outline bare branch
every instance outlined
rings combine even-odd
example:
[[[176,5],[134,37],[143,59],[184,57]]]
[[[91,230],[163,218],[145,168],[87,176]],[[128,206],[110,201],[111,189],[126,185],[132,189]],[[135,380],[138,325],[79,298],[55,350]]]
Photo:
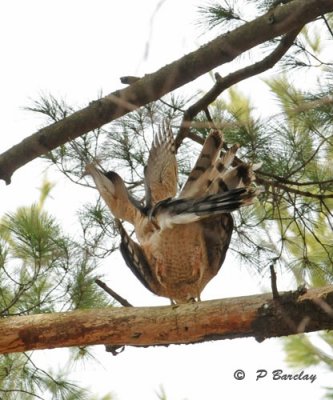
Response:
[[[326,17],[324,16],[322,16],[322,20],[323,19],[328,30],[332,37],[333,37],[333,32],[328,22]]]
[[[273,299],[271,294],[264,294],[219,300],[214,300],[173,306],[155,307],[133,307],[80,310],[64,313],[44,314],[3,318],[0,322],[0,354],[39,349],[100,344],[107,344],[111,346],[121,346],[125,345],[144,346],[191,343],[253,336],[260,341],[266,338],[333,328],[332,310],[333,306],[333,285],[309,290],[305,293],[295,292],[280,293],[278,300]]]
[[[62,120],[42,129],[11,148],[0,156],[0,178],[9,184],[14,171],[37,157],[46,153],[61,145],[126,114],[149,102],[154,101],[173,90],[182,86],[220,65],[231,61],[244,52],[260,44],[273,38],[301,28],[305,24],[328,12],[333,11],[333,0],[295,0],[287,4],[279,6],[258,18],[222,35],[191,53],[151,74],[146,75],[126,88],[114,92],[92,103],[87,107],[70,115]]]
[[[328,199],[333,198],[333,194],[328,194],[314,193],[307,191],[303,191],[284,184],[280,182],[276,181],[268,180],[257,176],[256,178],[256,182],[261,185],[268,186],[277,187],[289,193],[293,193],[302,196],[311,198],[315,198],[319,200]]]

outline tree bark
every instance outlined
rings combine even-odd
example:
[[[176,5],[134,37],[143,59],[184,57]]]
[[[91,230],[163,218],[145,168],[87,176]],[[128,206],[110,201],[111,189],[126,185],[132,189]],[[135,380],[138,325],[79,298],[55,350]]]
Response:
[[[176,306],[154,307],[131,307],[73,311],[73,312],[11,317],[0,319],[0,354],[40,349],[100,344],[107,344],[111,346],[121,346],[125,345],[144,346],[195,343],[214,340],[239,338],[252,336],[261,341],[267,338],[333,328],[333,285],[309,290],[305,293],[300,291],[284,293],[273,299],[271,294],[265,294],[201,302]]]
[[[277,7],[260,17],[232,31],[220,36],[193,52],[151,74],[146,75],[125,89],[118,90],[96,101],[90,103],[88,107],[76,112],[64,119],[42,129],[11,148],[0,156],[0,178],[9,184],[14,171],[36,158],[63,144],[126,114],[135,109],[159,98],[173,90],[193,80],[216,67],[232,60],[242,53],[262,43],[298,28],[324,14],[333,11],[333,0],[294,0]]]

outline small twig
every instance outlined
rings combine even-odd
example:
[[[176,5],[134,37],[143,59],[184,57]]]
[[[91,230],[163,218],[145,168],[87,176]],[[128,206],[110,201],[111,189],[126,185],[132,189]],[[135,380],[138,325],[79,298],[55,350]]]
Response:
[[[204,138],[200,136],[193,132],[189,132],[187,136],[188,138],[197,143],[201,145],[203,145],[205,140],[204,139]]]
[[[332,64],[333,63],[328,63],[323,61],[317,57],[317,56],[307,49],[306,48],[302,43],[295,43],[296,47],[297,47],[302,51],[319,63],[316,65],[313,63],[309,61],[306,65],[310,67],[319,67],[324,65],[327,66],[331,66]]]
[[[5,393],[3,394],[10,393],[14,393],[19,394],[17,393],[22,393],[26,396],[27,394],[30,398],[34,398],[44,400],[44,398],[36,394],[26,390],[20,389],[0,389],[0,393]],[[4,398],[2,397],[0,397],[1,400]]]
[[[256,172],[256,174],[257,174],[273,178],[279,182],[289,185],[300,186],[304,186],[319,185],[333,183],[333,179],[330,179],[321,181],[319,180],[315,181],[301,182],[293,181],[277,175],[261,171]]]
[[[108,294],[121,304],[122,306],[127,307],[133,307],[133,305],[131,304],[125,299],[105,284],[105,283],[98,279],[97,280],[96,278],[95,283],[108,293]],[[117,356],[125,350],[125,346],[109,345],[105,345],[105,350],[106,352],[110,352],[113,356]]]
[[[175,111],[179,111],[183,113],[185,112],[185,110],[176,106],[173,105],[169,103],[161,98],[157,101],[159,101],[163,104],[167,106]]]
[[[313,198],[320,200],[326,199],[333,198],[333,194],[318,194],[307,191],[304,191],[296,189],[276,181],[268,180],[261,178],[257,176],[256,178],[256,182],[263,185],[268,186],[276,187],[285,191],[289,193],[294,193],[294,194],[306,197]]]
[[[95,283],[108,293],[111,296],[123,306],[126,307],[133,307],[133,305],[128,302],[128,301],[118,294],[113,290],[105,284],[105,283],[98,279],[97,280],[96,278]]]
[[[319,144],[315,150],[311,155],[303,164],[292,171],[290,171],[286,178],[287,179],[301,170],[305,168],[305,166],[311,162],[318,153],[320,149],[323,144],[328,141],[328,138],[324,137],[324,138]]]
[[[274,264],[272,264],[270,265],[271,281],[271,285],[273,297],[273,299],[279,299],[280,297],[280,295],[277,288],[277,278],[276,273],[274,268]]]
[[[207,106],[204,110],[206,117],[209,122],[209,126],[214,129],[217,129],[214,123],[208,108]]]
[[[325,16],[323,14],[321,17],[324,21],[326,26],[332,37],[333,37],[333,32]]]
[[[140,77],[132,76],[122,76],[124,77],[120,77],[120,79],[121,83],[125,84],[130,85],[136,82],[141,79]]]

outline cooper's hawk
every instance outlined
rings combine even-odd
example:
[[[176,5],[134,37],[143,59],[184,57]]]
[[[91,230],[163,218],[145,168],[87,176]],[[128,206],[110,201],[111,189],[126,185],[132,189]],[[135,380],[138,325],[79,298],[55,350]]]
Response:
[[[200,294],[206,285],[218,272],[225,258],[233,230],[233,220],[230,213],[242,206],[251,204],[258,191],[251,186],[254,176],[252,165],[241,163],[235,167],[231,167],[238,145],[234,146],[221,156],[223,140],[222,133],[216,130],[212,131],[207,138],[198,159],[183,188],[177,196],[177,166],[175,145],[172,132],[168,124],[163,124],[154,138],[145,170],[145,206],[128,193],[122,178],[115,172],[102,173],[93,163],[86,166],[86,172],[91,175],[100,194],[116,219],[121,237],[120,250],[128,266],[145,287],[157,295],[170,298],[172,302],[181,303],[200,299]],[[132,224],[139,244],[129,237],[120,220],[124,220]]]

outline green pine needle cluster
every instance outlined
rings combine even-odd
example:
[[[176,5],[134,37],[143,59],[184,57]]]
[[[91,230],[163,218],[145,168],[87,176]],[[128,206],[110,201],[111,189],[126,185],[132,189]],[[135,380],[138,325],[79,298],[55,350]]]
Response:
[[[57,219],[45,210],[44,205],[52,187],[50,183],[45,181],[41,188],[41,195],[38,203],[18,208],[15,212],[5,215],[0,222],[0,313],[1,317],[48,313],[78,309],[108,307],[113,302],[96,286],[95,279],[100,278],[98,274],[96,260],[87,250],[84,243],[79,243],[64,233]],[[65,368],[60,371],[50,371],[42,369],[36,365],[33,353],[3,355],[0,360],[0,398],[6,400],[26,400],[34,398],[41,399],[46,397],[54,400],[93,399],[88,391],[68,379],[69,371]]]

